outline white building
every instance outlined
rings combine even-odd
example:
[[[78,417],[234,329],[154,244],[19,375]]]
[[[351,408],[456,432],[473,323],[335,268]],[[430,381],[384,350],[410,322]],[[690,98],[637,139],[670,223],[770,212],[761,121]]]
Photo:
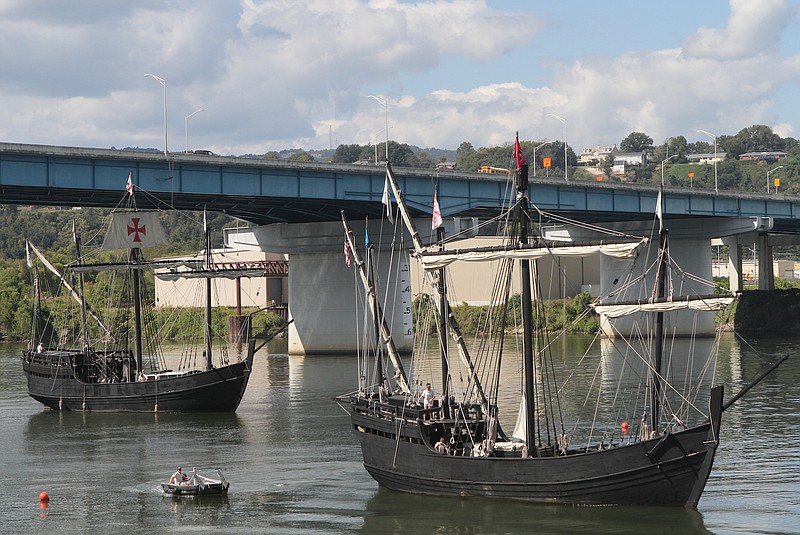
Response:
[[[608,155],[616,151],[616,145],[608,146],[597,146],[588,148],[583,148],[578,159],[580,163],[588,164],[595,163],[602,163],[606,159]]]

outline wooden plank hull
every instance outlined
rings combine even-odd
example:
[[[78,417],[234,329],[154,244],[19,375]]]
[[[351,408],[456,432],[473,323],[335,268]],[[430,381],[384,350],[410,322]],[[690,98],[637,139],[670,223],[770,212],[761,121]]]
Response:
[[[29,396],[53,410],[135,412],[231,412],[236,410],[244,394],[250,375],[252,361],[251,357],[244,361],[206,371],[142,382],[93,383],[83,382],[77,378],[67,361],[62,361],[63,365],[57,365],[55,360],[48,363],[45,359],[23,359],[23,370],[27,378]]]
[[[365,468],[378,483],[390,489],[412,493],[447,496],[467,496],[526,500],[535,502],[588,505],[655,505],[696,506],[710,473],[718,442],[719,413],[708,422],[679,432],[641,442],[563,456],[522,457],[518,455],[481,457],[468,454],[450,455],[436,453],[431,446],[441,432],[436,422],[421,419],[395,418],[387,413],[353,410],[351,418],[354,433],[361,445]],[[718,396],[721,403],[721,389]]]

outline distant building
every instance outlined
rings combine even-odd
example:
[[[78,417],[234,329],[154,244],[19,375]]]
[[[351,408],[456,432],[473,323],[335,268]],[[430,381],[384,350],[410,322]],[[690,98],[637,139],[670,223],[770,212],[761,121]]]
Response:
[[[709,165],[715,162],[720,162],[724,160],[726,156],[726,152],[719,152],[715,154],[713,153],[705,153],[691,154],[686,156],[688,163],[694,164]]]
[[[643,151],[642,152],[630,153],[619,153],[614,156],[614,161],[612,169],[612,174],[624,174],[631,167],[647,165],[647,153]]]
[[[751,152],[740,154],[738,159],[741,161],[754,161],[770,163],[787,158],[787,153],[775,151],[765,151],[763,152]]]
[[[454,170],[455,168],[455,162],[444,161],[442,162],[437,163],[436,168],[438,170]]]
[[[578,159],[580,163],[588,164],[595,163],[602,163],[607,157],[609,155],[613,153],[617,150],[615,145],[609,146],[598,146],[588,148],[583,148]]]

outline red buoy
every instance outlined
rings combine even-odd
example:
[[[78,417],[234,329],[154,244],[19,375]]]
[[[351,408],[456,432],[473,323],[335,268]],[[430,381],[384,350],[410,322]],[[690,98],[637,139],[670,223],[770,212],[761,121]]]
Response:
[[[46,491],[42,491],[39,496],[40,502],[45,503],[49,502],[49,496],[47,492]]]
[[[621,428],[623,435],[627,435],[629,432],[629,426],[628,422],[624,422],[621,424]]]

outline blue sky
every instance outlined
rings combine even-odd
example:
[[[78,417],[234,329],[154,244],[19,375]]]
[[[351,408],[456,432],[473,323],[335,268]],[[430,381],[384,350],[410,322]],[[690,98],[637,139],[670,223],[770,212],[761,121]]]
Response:
[[[117,148],[129,146],[163,148],[163,87],[144,73],[153,73],[167,80],[169,151],[184,150],[188,124],[189,146],[226,154],[260,153],[287,148],[322,149],[342,143],[366,144],[385,139],[384,108],[366,95],[376,95],[388,101],[389,137],[423,147],[456,148],[465,140],[477,147],[510,143],[518,130],[523,140],[564,140],[564,125],[548,114],[565,118],[568,142],[576,152],[587,146],[617,144],[633,130],[650,135],[657,144],[674,135],[707,140],[697,129],[731,135],[752,124],[766,124],[783,136],[800,137],[800,0],[673,0],[668,2],[560,0],[556,2],[511,0],[242,0],[108,1],[0,0],[0,141]]]

